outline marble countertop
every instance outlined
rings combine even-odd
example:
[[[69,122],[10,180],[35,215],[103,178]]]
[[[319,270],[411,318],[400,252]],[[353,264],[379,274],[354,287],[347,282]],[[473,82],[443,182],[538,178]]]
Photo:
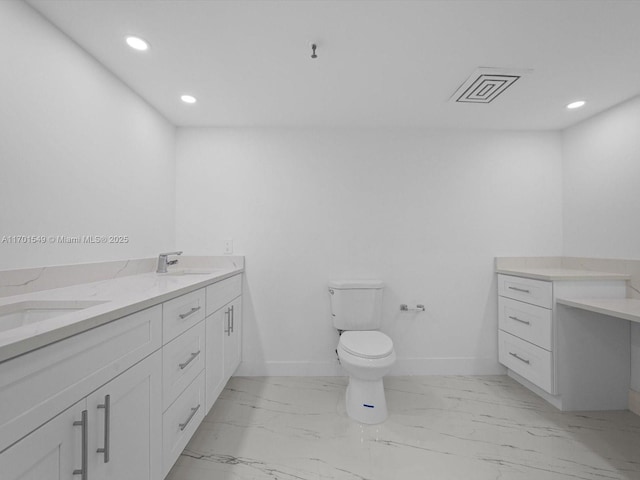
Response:
[[[224,268],[206,269],[210,273],[194,275],[171,275],[151,273],[145,273],[46,290],[0,298],[0,310],[7,309],[9,305],[22,302],[47,301],[104,302],[97,305],[57,316],[41,321],[0,332],[0,363],[33,350],[82,332],[206,286],[244,271],[242,267],[229,266]]]
[[[509,269],[503,268],[496,268],[497,273],[516,276],[548,281],[561,280],[628,280],[632,277],[627,274],[574,269],[566,268],[552,268],[530,267]]]
[[[640,299],[622,298],[615,298],[597,299],[593,298],[585,299],[571,299],[559,298],[555,302],[568,306],[585,310],[640,323]]]

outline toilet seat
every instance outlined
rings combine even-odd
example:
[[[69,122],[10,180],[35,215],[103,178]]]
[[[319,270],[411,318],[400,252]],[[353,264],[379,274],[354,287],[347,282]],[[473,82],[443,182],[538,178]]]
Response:
[[[377,331],[346,331],[340,336],[339,345],[347,352],[358,357],[370,359],[377,359],[389,356],[393,351],[393,342],[388,336],[381,332]]]

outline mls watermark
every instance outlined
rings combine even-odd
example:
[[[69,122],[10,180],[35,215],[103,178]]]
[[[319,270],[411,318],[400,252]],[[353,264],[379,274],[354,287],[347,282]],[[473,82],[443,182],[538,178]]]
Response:
[[[81,235],[4,235],[0,236],[0,244],[68,244],[72,245],[79,244],[124,244],[129,243],[129,236],[125,235],[88,235],[85,234]]]

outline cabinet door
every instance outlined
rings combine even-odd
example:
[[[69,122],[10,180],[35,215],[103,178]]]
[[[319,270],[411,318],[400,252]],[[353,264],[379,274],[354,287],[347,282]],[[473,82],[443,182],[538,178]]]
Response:
[[[0,477],[4,480],[80,480],[82,475],[74,475],[74,471],[82,469],[82,456],[83,443],[87,449],[86,444],[83,440],[83,426],[78,424],[82,421],[82,413],[86,406],[84,400],[60,414],[18,442],[0,455]]]
[[[162,369],[161,364],[161,352],[158,351],[120,375],[88,397],[87,402],[91,420],[90,440],[89,445],[91,472],[91,480],[156,480],[161,478],[162,433],[161,390]]]
[[[206,346],[205,350],[206,354],[205,376],[206,392],[206,408],[205,412],[209,412],[225,385],[224,372],[224,338],[227,320],[226,307],[218,310],[206,319]]]
[[[239,365],[241,358],[242,319],[241,311],[242,297],[239,297],[222,309],[225,313],[224,323],[224,373],[225,383],[233,374]]]

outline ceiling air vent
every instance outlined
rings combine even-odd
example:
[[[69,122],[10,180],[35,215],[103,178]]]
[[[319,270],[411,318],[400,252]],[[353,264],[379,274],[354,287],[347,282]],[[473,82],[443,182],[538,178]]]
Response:
[[[451,100],[457,103],[489,103],[493,101],[520,78],[524,75],[532,72],[532,69],[509,69],[482,67],[476,70],[458,89],[452,96]]]

